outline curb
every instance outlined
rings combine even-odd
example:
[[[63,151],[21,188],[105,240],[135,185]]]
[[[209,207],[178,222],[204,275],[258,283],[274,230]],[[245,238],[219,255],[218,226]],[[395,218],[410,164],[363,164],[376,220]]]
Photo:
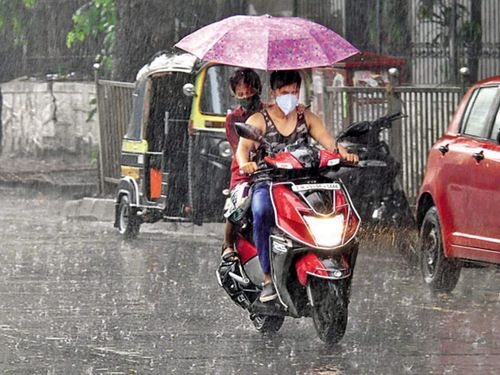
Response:
[[[69,219],[78,219],[96,221],[103,221],[114,222],[114,216],[115,204],[113,199],[107,199],[91,198],[85,197],[84,199],[67,201],[64,207],[64,216]]]
[[[95,198],[86,197],[82,199],[67,201],[64,206],[63,214],[67,219],[106,222],[113,226],[115,216],[115,203],[113,199]],[[190,223],[168,222],[158,222],[153,224],[146,223],[141,226],[141,231],[148,232],[159,232],[180,235],[202,236],[221,239],[222,241],[224,230],[224,223],[205,223],[200,226]]]

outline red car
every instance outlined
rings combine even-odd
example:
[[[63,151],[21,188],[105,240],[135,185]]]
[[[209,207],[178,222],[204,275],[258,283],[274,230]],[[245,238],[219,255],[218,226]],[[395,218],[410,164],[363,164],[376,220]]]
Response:
[[[452,291],[459,278],[462,265],[472,262],[500,264],[500,79],[499,75],[477,83],[468,90],[461,102],[445,134],[434,144],[429,153],[426,172],[417,201],[416,217],[419,230],[419,250],[421,270],[426,284],[434,291]]]

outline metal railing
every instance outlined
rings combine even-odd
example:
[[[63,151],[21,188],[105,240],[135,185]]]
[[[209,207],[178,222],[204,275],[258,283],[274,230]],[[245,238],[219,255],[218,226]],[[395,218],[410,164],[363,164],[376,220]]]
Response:
[[[100,137],[99,144],[99,194],[102,195],[113,193],[120,178],[120,159],[121,145],[132,111],[132,96],[135,85],[131,83],[103,80],[96,78],[96,84],[97,102],[99,121],[99,133]]]
[[[390,133],[384,134],[394,155],[402,164],[400,179],[410,201],[414,202],[425,171],[428,151],[432,145],[445,131],[462,95],[462,87],[406,87],[402,86],[388,89],[384,88],[352,87],[326,87],[323,97],[324,120],[332,134],[337,134],[345,126],[353,121],[372,120],[389,113],[400,111],[409,116],[394,123]],[[100,194],[109,194],[113,192],[120,177],[120,158],[121,142],[127,126],[132,109],[132,95],[135,84],[96,79],[100,134],[99,180]]]
[[[462,96],[463,89],[459,87],[402,87],[383,88],[353,87],[328,87],[324,96],[325,121],[332,134],[336,134],[353,121],[372,120],[391,113],[401,112],[409,116],[393,123],[391,131],[383,134],[390,147],[392,152],[401,163],[402,167],[400,179],[409,200],[413,203],[417,197],[419,186],[422,180],[426,165],[428,152],[432,145],[446,130],[449,122]]]

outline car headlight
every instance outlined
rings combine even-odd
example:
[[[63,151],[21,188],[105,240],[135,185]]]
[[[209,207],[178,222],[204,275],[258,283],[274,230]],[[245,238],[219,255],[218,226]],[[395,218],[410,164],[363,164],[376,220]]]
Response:
[[[317,217],[304,215],[303,217],[308,226],[311,233],[317,245],[323,247],[333,247],[341,245],[344,231],[344,219],[343,215],[338,215],[331,217]]]

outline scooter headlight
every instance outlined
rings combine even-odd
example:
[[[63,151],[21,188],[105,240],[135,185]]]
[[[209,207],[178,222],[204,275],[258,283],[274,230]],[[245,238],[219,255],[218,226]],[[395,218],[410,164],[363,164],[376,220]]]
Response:
[[[344,231],[344,216],[341,214],[335,216],[325,217],[317,217],[304,215],[303,217],[308,226],[311,233],[317,245],[323,247],[334,247],[342,244],[342,240]]]

